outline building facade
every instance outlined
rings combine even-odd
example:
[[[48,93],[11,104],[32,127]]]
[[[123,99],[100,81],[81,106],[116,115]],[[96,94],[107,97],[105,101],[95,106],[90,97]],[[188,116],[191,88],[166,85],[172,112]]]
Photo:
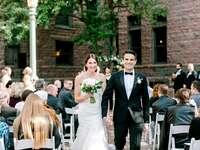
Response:
[[[189,0],[164,0],[168,8],[168,13],[167,18],[159,18],[162,24],[158,26],[152,26],[147,20],[137,20],[139,19],[129,13],[126,8],[118,8],[119,13],[118,14],[119,23],[118,28],[118,44],[119,54],[122,55],[124,51],[130,48],[134,49],[138,54],[138,63],[135,70],[145,73],[151,83],[160,82],[171,83],[170,80],[171,75],[175,70],[175,64],[179,62],[183,64],[185,72],[187,63],[195,63],[195,70],[200,70],[200,8],[200,1],[196,0],[193,1]],[[63,16],[61,15],[54,19],[49,29],[37,29],[37,60],[38,76],[42,78],[54,79],[57,78],[62,79],[68,77],[73,78],[78,72],[82,70],[85,56],[88,54],[88,46],[84,45],[80,46],[71,39],[80,33],[80,28],[75,27],[84,25],[76,19],[68,17],[63,20]],[[29,64],[28,44],[24,43],[20,45],[17,51],[19,57],[15,58],[15,59],[3,61],[5,59],[1,59],[0,65],[4,64],[14,66],[11,68],[22,68]],[[13,52],[12,48],[3,52],[2,46],[1,49],[0,57],[6,56],[10,56]],[[19,77],[21,69],[16,69],[14,76]]]

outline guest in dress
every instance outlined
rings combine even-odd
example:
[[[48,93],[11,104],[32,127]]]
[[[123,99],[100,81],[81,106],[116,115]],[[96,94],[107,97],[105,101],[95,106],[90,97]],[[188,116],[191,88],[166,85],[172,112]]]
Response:
[[[9,106],[8,103],[10,96],[9,98],[9,94],[8,92],[4,90],[0,90],[0,121],[6,122],[8,125],[12,126],[14,120],[18,114],[19,112],[18,113],[17,109],[14,108]]]
[[[29,94],[33,93],[34,92],[28,89],[24,91],[23,92],[21,97],[21,101],[16,104],[15,107],[17,109],[21,112],[24,106],[25,102],[26,99]]]
[[[184,87],[190,89],[191,87],[192,82],[196,79],[197,74],[195,70],[194,69],[194,65],[191,63],[189,63],[188,66],[188,70],[184,83]]]
[[[24,88],[27,89],[29,89],[33,91],[35,90],[34,84],[31,78],[32,74],[32,69],[30,67],[26,67],[23,71],[23,79],[22,80],[24,84]]]
[[[11,80],[11,78],[8,71],[4,68],[4,69],[1,70],[2,76],[1,80],[4,86],[5,88],[7,83],[9,83],[7,82]]]
[[[19,116],[18,116],[14,122],[13,126],[14,130],[14,138],[19,139],[33,139],[34,143],[33,148],[36,149],[41,149],[45,143],[45,140],[52,137],[53,135],[55,138],[55,146],[57,149],[60,144],[60,136],[58,130],[58,128],[60,124],[58,119],[54,110],[47,108],[42,101],[40,97],[35,94],[30,94],[27,98],[25,102],[24,107],[22,111]]]

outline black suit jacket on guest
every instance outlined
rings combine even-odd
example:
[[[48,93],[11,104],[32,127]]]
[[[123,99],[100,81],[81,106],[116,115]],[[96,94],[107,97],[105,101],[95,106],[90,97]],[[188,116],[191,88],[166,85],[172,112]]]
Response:
[[[197,117],[193,119],[190,126],[189,133],[189,138],[192,139],[190,138],[195,138],[195,140],[199,140],[200,138],[200,117]]]
[[[65,108],[71,108],[77,105],[77,104],[74,99],[74,98],[69,90],[68,90],[64,88],[62,88],[59,94],[59,96],[58,96],[60,100],[58,106],[59,104],[59,108],[61,108],[61,110],[62,116],[64,120],[62,121],[67,122],[69,122],[70,118],[71,115],[67,114],[66,115]]]
[[[195,115],[194,107],[192,105],[188,104],[177,104],[177,105],[169,107],[165,115],[164,123],[161,135],[161,139],[160,150],[164,150],[165,147],[167,150],[169,137],[170,124],[177,125],[190,125],[191,122]],[[184,147],[184,143],[189,141],[188,140],[187,135],[183,134],[175,136],[175,143],[178,148]]]
[[[114,73],[111,77],[103,94],[102,101],[102,115],[104,118],[107,114],[108,106],[108,100],[111,99],[112,95],[113,95],[113,91],[115,91],[115,102],[113,118],[114,123],[123,123],[127,122],[127,119],[129,115],[130,117],[129,107],[132,112],[142,112],[143,115],[141,116],[145,123],[149,121],[148,117],[149,113],[149,98],[148,94],[146,77],[143,74],[139,73],[135,73],[134,83],[132,91],[130,95],[129,99],[128,99],[125,88],[124,79],[124,71],[119,71],[121,72]]]
[[[185,81],[186,75],[186,73],[185,72],[181,70],[179,75],[176,76],[178,77],[174,78],[176,79],[172,81],[174,81],[174,85],[175,93],[178,89],[183,88],[183,85]],[[176,75],[176,72],[175,73]]]
[[[160,113],[165,114],[165,113],[170,105],[171,106],[178,104],[177,103],[174,99],[173,99],[167,96],[160,96],[162,97],[158,97],[160,98],[152,104],[153,112],[153,120],[155,120],[156,113]]]
[[[56,97],[52,95],[48,94],[47,104],[55,110],[57,114],[59,114],[61,110],[60,111],[61,107],[60,109],[58,102],[59,104],[59,99]]]

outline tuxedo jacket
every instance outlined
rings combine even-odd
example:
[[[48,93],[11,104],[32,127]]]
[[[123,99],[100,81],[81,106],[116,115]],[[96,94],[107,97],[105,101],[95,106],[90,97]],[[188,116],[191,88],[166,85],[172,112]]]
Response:
[[[174,85],[175,93],[178,89],[183,88],[183,85],[185,81],[186,75],[186,74],[182,69],[179,75],[177,75],[177,77],[172,81],[174,81]],[[176,72],[175,73],[176,75]]]
[[[114,123],[123,123],[127,122],[128,115],[129,117],[130,115],[130,109],[133,113],[136,112],[142,112],[142,118],[143,122],[147,123],[149,121],[148,116],[149,118],[149,98],[148,94],[146,77],[143,74],[135,72],[134,79],[134,81],[132,91],[129,98],[127,96],[125,88],[124,77],[124,71],[119,71],[121,72],[114,73],[111,77],[107,85],[102,97],[102,115],[104,118],[107,114],[108,106],[108,100],[112,98],[113,92],[114,90],[115,94],[115,103],[114,108],[113,119]]]

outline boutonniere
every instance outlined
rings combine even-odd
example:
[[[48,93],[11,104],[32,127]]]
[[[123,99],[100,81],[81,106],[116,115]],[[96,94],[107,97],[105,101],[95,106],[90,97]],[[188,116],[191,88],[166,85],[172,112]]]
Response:
[[[137,77],[137,83],[140,84],[141,84],[141,83],[143,79],[144,78]]]

